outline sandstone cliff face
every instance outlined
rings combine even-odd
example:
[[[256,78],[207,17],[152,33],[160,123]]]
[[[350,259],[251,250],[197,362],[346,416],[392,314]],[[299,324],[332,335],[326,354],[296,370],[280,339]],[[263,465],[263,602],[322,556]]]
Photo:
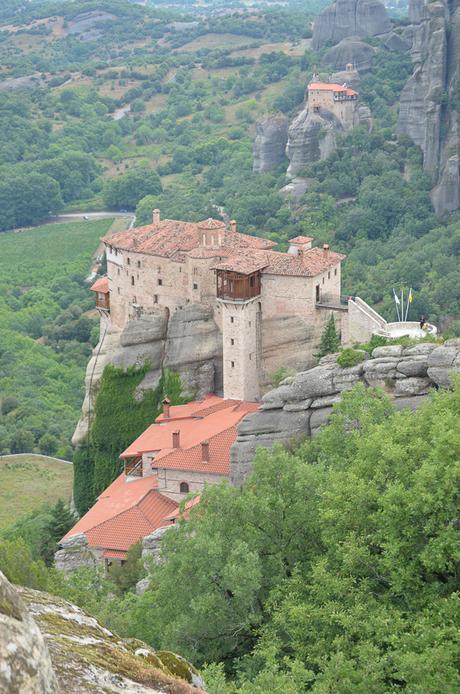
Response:
[[[356,70],[365,70],[370,68],[372,59],[377,49],[362,41],[355,37],[344,39],[337,44],[326,51],[323,60],[324,64],[335,70],[339,70],[349,63],[353,65]],[[345,82],[352,87],[349,77],[349,73],[344,73],[345,76],[339,84]]]
[[[282,114],[277,114],[272,116],[266,116],[256,122],[256,136],[253,149],[253,172],[263,172],[275,168],[284,160],[288,134],[288,118]]]
[[[341,393],[352,388],[356,383],[361,382],[370,387],[382,387],[393,399],[398,410],[407,407],[414,409],[419,406],[431,389],[450,386],[452,372],[460,372],[460,338],[449,340],[443,345],[424,343],[406,349],[399,345],[376,348],[370,357],[354,367],[342,369],[337,363],[334,354],[323,358],[318,366],[287,379],[277,388],[269,392],[263,397],[261,410],[246,417],[239,425],[237,439],[231,450],[231,481],[238,486],[250,472],[252,460],[258,447],[270,447],[277,442],[286,443],[298,437],[315,435],[319,428],[328,421],[333,405],[340,400]]]
[[[323,10],[314,21],[312,45],[314,50],[319,50],[328,43],[335,44],[347,37],[369,37],[383,34],[389,31],[391,26],[384,4],[378,0],[337,0],[332,5]]]
[[[60,598],[26,588],[13,587],[0,571],[0,692],[7,694],[81,694],[88,692],[103,694],[205,694],[202,681],[195,669],[181,657],[169,652],[154,652],[142,642],[135,640],[123,640],[103,627],[77,607]]]
[[[429,3],[422,0],[412,0],[409,9],[409,17],[412,22],[412,44],[411,55],[414,65],[414,71],[401,93],[398,123],[398,133],[407,135],[422,149],[424,170],[431,176],[434,184],[432,199],[435,210],[439,215],[457,209],[460,203],[460,182],[458,152],[460,142],[457,130],[458,115],[450,106],[449,102],[458,86],[460,49],[460,8],[446,0],[437,0]]]
[[[198,397],[221,387],[222,379],[222,347],[219,330],[214,321],[212,310],[206,306],[195,304],[190,304],[176,311],[169,317],[166,312],[160,310],[151,314],[144,314],[130,320],[121,332],[112,330],[108,324],[101,325],[101,341],[95,349],[87,367],[85,385],[86,391],[81,417],[73,436],[72,443],[76,446],[81,445],[87,436],[90,411],[94,406],[95,398],[105,366],[110,363],[119,368],[126,368],[132,366],[141,366],[146,362],[150,362],[151,368],[138,388],[139,398],[144,390],[155,388],[158,384],[162,368],[168,368],[179,374],[186,393]]]

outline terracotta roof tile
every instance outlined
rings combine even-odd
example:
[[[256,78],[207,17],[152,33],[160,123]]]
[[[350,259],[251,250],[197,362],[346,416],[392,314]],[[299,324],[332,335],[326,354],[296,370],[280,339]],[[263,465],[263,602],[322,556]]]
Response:
[[[198,495],[193,498],[185,503],[183,510],[181,512],[180,506],[164,519],[166,521],[175,522],[178,518],[182,518],[186,520],[189,518],[191,509],[198,505],[200,502],[202,496]]]
[[[340,85],[336,83],[325,83],[321,82],[313,83],[313,82],[308,85],[308,90],[325,91],[330,91],[346,93],[346,95],[351,96],[357,95],[357,92],[352,89],[348,88],[344,85]]]
[[[109,281],[108,277],[100,277],[102,278],[98,278],[90,288],[91,291],[103,293],[109,293]]]
[[[94,505],[75,525],[65,536],[63,540],[84,532],[90,546],[126,551],[141,538],[149,534],[162,525],[163,518],[177,507],[177,503],[157,492],[158,480],[153,476],[130,480],[122,473],[99,497]]]
[[[102,557],[105,558],[126,559],[128,555],[128,551],[116,550],[106,550],[102,553]]]

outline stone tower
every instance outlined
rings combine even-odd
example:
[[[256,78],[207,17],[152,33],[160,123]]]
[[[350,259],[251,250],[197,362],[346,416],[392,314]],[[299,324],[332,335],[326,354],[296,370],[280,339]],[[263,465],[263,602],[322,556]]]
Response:
[[[251,402],[258,401],[260,396],[261,338],[261,309],[260,296],[242,301],[236,301],[221,299],[222,311],[223,369],[224,398],[235,399],[240,399]]]

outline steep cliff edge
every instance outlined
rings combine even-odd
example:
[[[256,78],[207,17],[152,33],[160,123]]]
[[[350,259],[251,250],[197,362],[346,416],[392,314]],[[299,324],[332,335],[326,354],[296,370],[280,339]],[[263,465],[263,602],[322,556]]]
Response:
[[[450,387],[452,372],[460,373],[460,338],[454,338],[441,345],[425,343],[406,348],[399,345],[375,348],[371,356],[354,367],[340,368],[334,355],[325,356],[316,367],[283,381],[279,387],[269,392],[263,397],[261,410],[248,416],[239,424],[237,439],[231,450],[231,481],[238,486],[249,473],[257,447],[270,447],[277,442],[286,443],[296,438],[314,435],[328,420],[334,404],[339,401],[342,392],[350,389],[359,382],[371,387],[381,387],[392,397],[397,408],[417,408],[432,388]]]
[[[253,172],[264,172],[274,168],[284,161],[288,134],[288,118],[282,114],[267,115],[256,122],[256,136],[253,149]]]
[[[391,24],[383,3],[378,0],[336,0],[336,2],[324,9],[316,18],[313,25],[313,31],[312,46],[314,50],[319,50],[327,44],[335,45],[344,38],[353,37],[371,37],[386,33],[391,30]]]
[[[105,366],[110,363],[119,368],[149,364],[150,368],[138,389],[139,393],[157,387],[162,369],[167,368],[179,374],[184,392],[197,398],[222,386],[222,345],[218,328],[213,318],[212,309],[200,304],[189,304],[182,309],[178,309],[169,317],[165,310],[132,318],[121,332],[111,329],[107,323],[101,323],[101,340],[95,349],[87,367],[85,383],[85,397],[82,408],[82,413],[72,440],[74,446],[81,445],[86,438],[92,409]]]
[[[30,589],[13,587],[0,571],[0,691],[10,694],[57,694],[61,692],[76,694],[91,692],[100,694],[205,694],[201,678],[191,665],[175,654],[166,653],[168,666],[162,662],[162,653],[155,653],[142,642],[131,640],[124,641],[103,627],[77,607],[58,597]],[[182,677],[174,673],[175,663]]]
[[[451,3],[446,0],[427,2],[423,0],[411,0],[409,8],[409,18],[412,23],[410,30],[412,37],[411,57],[414,64],[414,71],[401,93],[397,133],[407,135],[422,149],[424,170],[431,176],[433,182],[432,201],[437,215],[458,209],[460,201],[459,148],[457,105],[460,75],[459,61],[460,55],[460,8],[457,3]]]

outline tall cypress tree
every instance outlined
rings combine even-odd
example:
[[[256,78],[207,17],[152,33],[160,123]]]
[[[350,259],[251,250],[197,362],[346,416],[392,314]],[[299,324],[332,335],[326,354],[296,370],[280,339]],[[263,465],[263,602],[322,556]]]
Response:
[[[340,337],[336,329],[334,316],[332,312],[325,326],[321,339],[319,350],[316,356],[320,358],[326,355],[339,351],[340,347]]]
[[[58,549],[58,542],[72,527],[76,523],[76,518],[66,503],[60,498],[51,509],[49,519],[44,529],[44,535],[42,540],[40,554],[47,565],[51,565],[53,561],[55,551]]]

